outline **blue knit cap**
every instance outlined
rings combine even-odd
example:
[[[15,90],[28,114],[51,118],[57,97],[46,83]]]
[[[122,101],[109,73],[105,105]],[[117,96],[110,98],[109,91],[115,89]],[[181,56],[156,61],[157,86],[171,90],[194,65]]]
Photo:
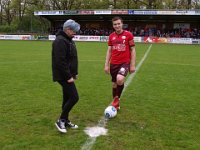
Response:
[[[80,25],[78,23],[71,19],[67,20],[63,25],[63,31],[65,28],[69,28],[74,31],[77,32],[80,30]]]

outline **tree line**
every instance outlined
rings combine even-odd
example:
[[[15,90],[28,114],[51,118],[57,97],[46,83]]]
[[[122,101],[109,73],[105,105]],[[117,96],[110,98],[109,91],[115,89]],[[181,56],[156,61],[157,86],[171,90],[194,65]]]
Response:
[[[0,0],[0,32],[11,32],[15,33],[18,32],[45,32],[49,26],[49,22],[43,18],[33,16],[34,11],[51,10],[69,10],[92,9],[166,9],[164,10],[173,9],[200,9],[200,0]]]

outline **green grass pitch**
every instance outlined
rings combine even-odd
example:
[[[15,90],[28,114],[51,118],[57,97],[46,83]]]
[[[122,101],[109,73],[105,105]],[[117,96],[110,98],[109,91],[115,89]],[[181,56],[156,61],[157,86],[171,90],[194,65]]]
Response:
[[[70,114],[70,119],[79,125],[79,130],[68,130],[68,134],[59,134],[54,124],[60,112],[61,104],[61,90],[58,84],[52,82],[51,71],[51,42],[37,41],[0,41],[0,145],[0,149],[5,150],[57,150],[61,149],[74,150],[80,149],[87,139],[87,135],[82,131],[87,127],[91,127],[96,125],[103,114],[104,110],[112,100],[110,76],[104,74],[104,63],[107,47],[107,43],[85,42],[77,42],[79,58],[79,78],[76,83],[79,92],[80,100]],[[126,90],[121,99],[121,110],[115,118],[110,120],[106,126],[108,130],[108,135],[98,137],[91,150],[111,150],[115,149],[122,150],[196,150],[200,148],[200,45],[181,45],[153,44],[150,53],[133,80]],[[140,44],[136,43],[137,61],[138,64],[148,48],[150,44]]]

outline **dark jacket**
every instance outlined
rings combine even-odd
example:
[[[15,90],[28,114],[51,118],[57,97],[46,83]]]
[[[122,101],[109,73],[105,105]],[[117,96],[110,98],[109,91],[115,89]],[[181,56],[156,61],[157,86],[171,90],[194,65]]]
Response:
[[[74,41],[69,37],[67,35],[64,31],[59,31],[56,36],[56,38],[53,43],[52,46],[52,65],[53,81],[66,81],[70,79],[71,77],[75,78],[78,73],[78,65],[77,50]]]

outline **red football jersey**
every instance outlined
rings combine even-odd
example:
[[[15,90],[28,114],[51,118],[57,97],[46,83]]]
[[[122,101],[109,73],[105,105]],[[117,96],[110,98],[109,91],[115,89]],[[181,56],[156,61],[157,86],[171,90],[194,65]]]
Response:
[[[131,55],[130,47],[135,46],[132,33],[128,31],[124,30],[121,34],[117,34],[116,32],[111,33],[109,37],[108,44],[108,46],[111,46],[111,51],[112,49],[111,56],[111,64],[117,64],[130,63]]]

